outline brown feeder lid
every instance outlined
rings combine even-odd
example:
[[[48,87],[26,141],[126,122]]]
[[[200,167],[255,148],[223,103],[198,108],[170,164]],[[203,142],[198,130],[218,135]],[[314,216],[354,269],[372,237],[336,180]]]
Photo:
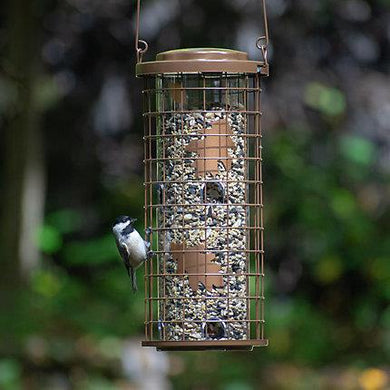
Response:
[[[268,75],[268,67],[261,61],[252,61],[248,59],[248,54],[244,52],[235,50],[214,48],[191,48],[189,49],[181,49],[168,51],[157,54],[156,61],[145,62],[141,62],[136,65],[136,72],[137,76],[151,74],[174,73],[224,72],[233,73],[260,73],[264,75]]]

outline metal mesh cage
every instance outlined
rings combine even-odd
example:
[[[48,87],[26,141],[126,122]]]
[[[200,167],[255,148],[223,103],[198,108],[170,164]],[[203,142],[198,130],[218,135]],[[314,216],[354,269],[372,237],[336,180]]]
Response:
[[[165,73],[144,75],[144,84],[145,210],[145,227],[152,227],[152,239],[155,256],[145,266],[145,346],[155,346],[159,349],[251,349],[255,346],[268,345],[264,335],[264,253],[263,240],[262,153],[260,82],[260,73],[201,72],[197,73]]]

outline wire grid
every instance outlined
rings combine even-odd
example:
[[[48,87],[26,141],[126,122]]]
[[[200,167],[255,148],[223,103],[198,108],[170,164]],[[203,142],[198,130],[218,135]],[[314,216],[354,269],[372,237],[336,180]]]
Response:
[[[196,74],[164,74],[145,77],[145,86],[143,92],[144,111],[145,227],[152,227],[151,237],[155,256],[145,264],[145,345],[154,345],[161,349],[176,344],[180,350],[195,345],[213,349],[219,342],[226,349],[242,346],[266,345],[264,334],[264,245],[262,178],[262,151],[260,81],[260,75],[218,73]]]

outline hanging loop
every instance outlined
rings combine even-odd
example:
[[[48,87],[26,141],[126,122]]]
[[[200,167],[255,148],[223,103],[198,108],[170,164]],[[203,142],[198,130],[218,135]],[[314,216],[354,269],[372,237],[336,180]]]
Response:
[[[140,19],[140,0],[137,0],[136,22],[135,46],[136,54],[136,59],[137,63],[142,62],[143,55],[146,53],[149,47],[148,43],[145,40],[139,39]],[[139,44],[143,45],[143,48],[139,46],[141,45]]]
[[[268,65],[268,45],[266,42],[266,36],[262,36],[256,39],[256,46],[260,51],[261,49],[263,59],[265,65]]]
[[[138,40],[138,45],[141,44],[145,47],[142,49],[138,46],[136,47],[136,51],[137,63],[142,62],[143,54],[146,53],[149,47],[148,43],[146,41],[142,40]]]
[[[266,4],[266,0],[262,0],[263,21],[264,35],[261,36],[257,38],[256,43],[256,47],[260,50],[261,50],[265,66],[268,66],[268,53],[269,37],[268,22]]]

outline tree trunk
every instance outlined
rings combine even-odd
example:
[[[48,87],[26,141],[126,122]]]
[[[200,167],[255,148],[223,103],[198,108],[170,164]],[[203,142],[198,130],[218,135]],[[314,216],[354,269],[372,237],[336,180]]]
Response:
[[[0,231],[0,250],[2,269],[0,276],[2,313],[17,313],[19,295],[33,268],[37,266],[39,255],[34,236],[38,227],[42,222],[45,187],[45,181],[41,132],[39,125],[39,114],[36,102],[36,94],[35,90],[40,52],[37,42],[39,21],[35,12],[38,2],[21,0],[9,0],[8,17],[9,45],[8,56],[5,70],[16,92],[17,99],[10,108],[3,134],[3,148],[4,168],[2,182],[2,189]]]

